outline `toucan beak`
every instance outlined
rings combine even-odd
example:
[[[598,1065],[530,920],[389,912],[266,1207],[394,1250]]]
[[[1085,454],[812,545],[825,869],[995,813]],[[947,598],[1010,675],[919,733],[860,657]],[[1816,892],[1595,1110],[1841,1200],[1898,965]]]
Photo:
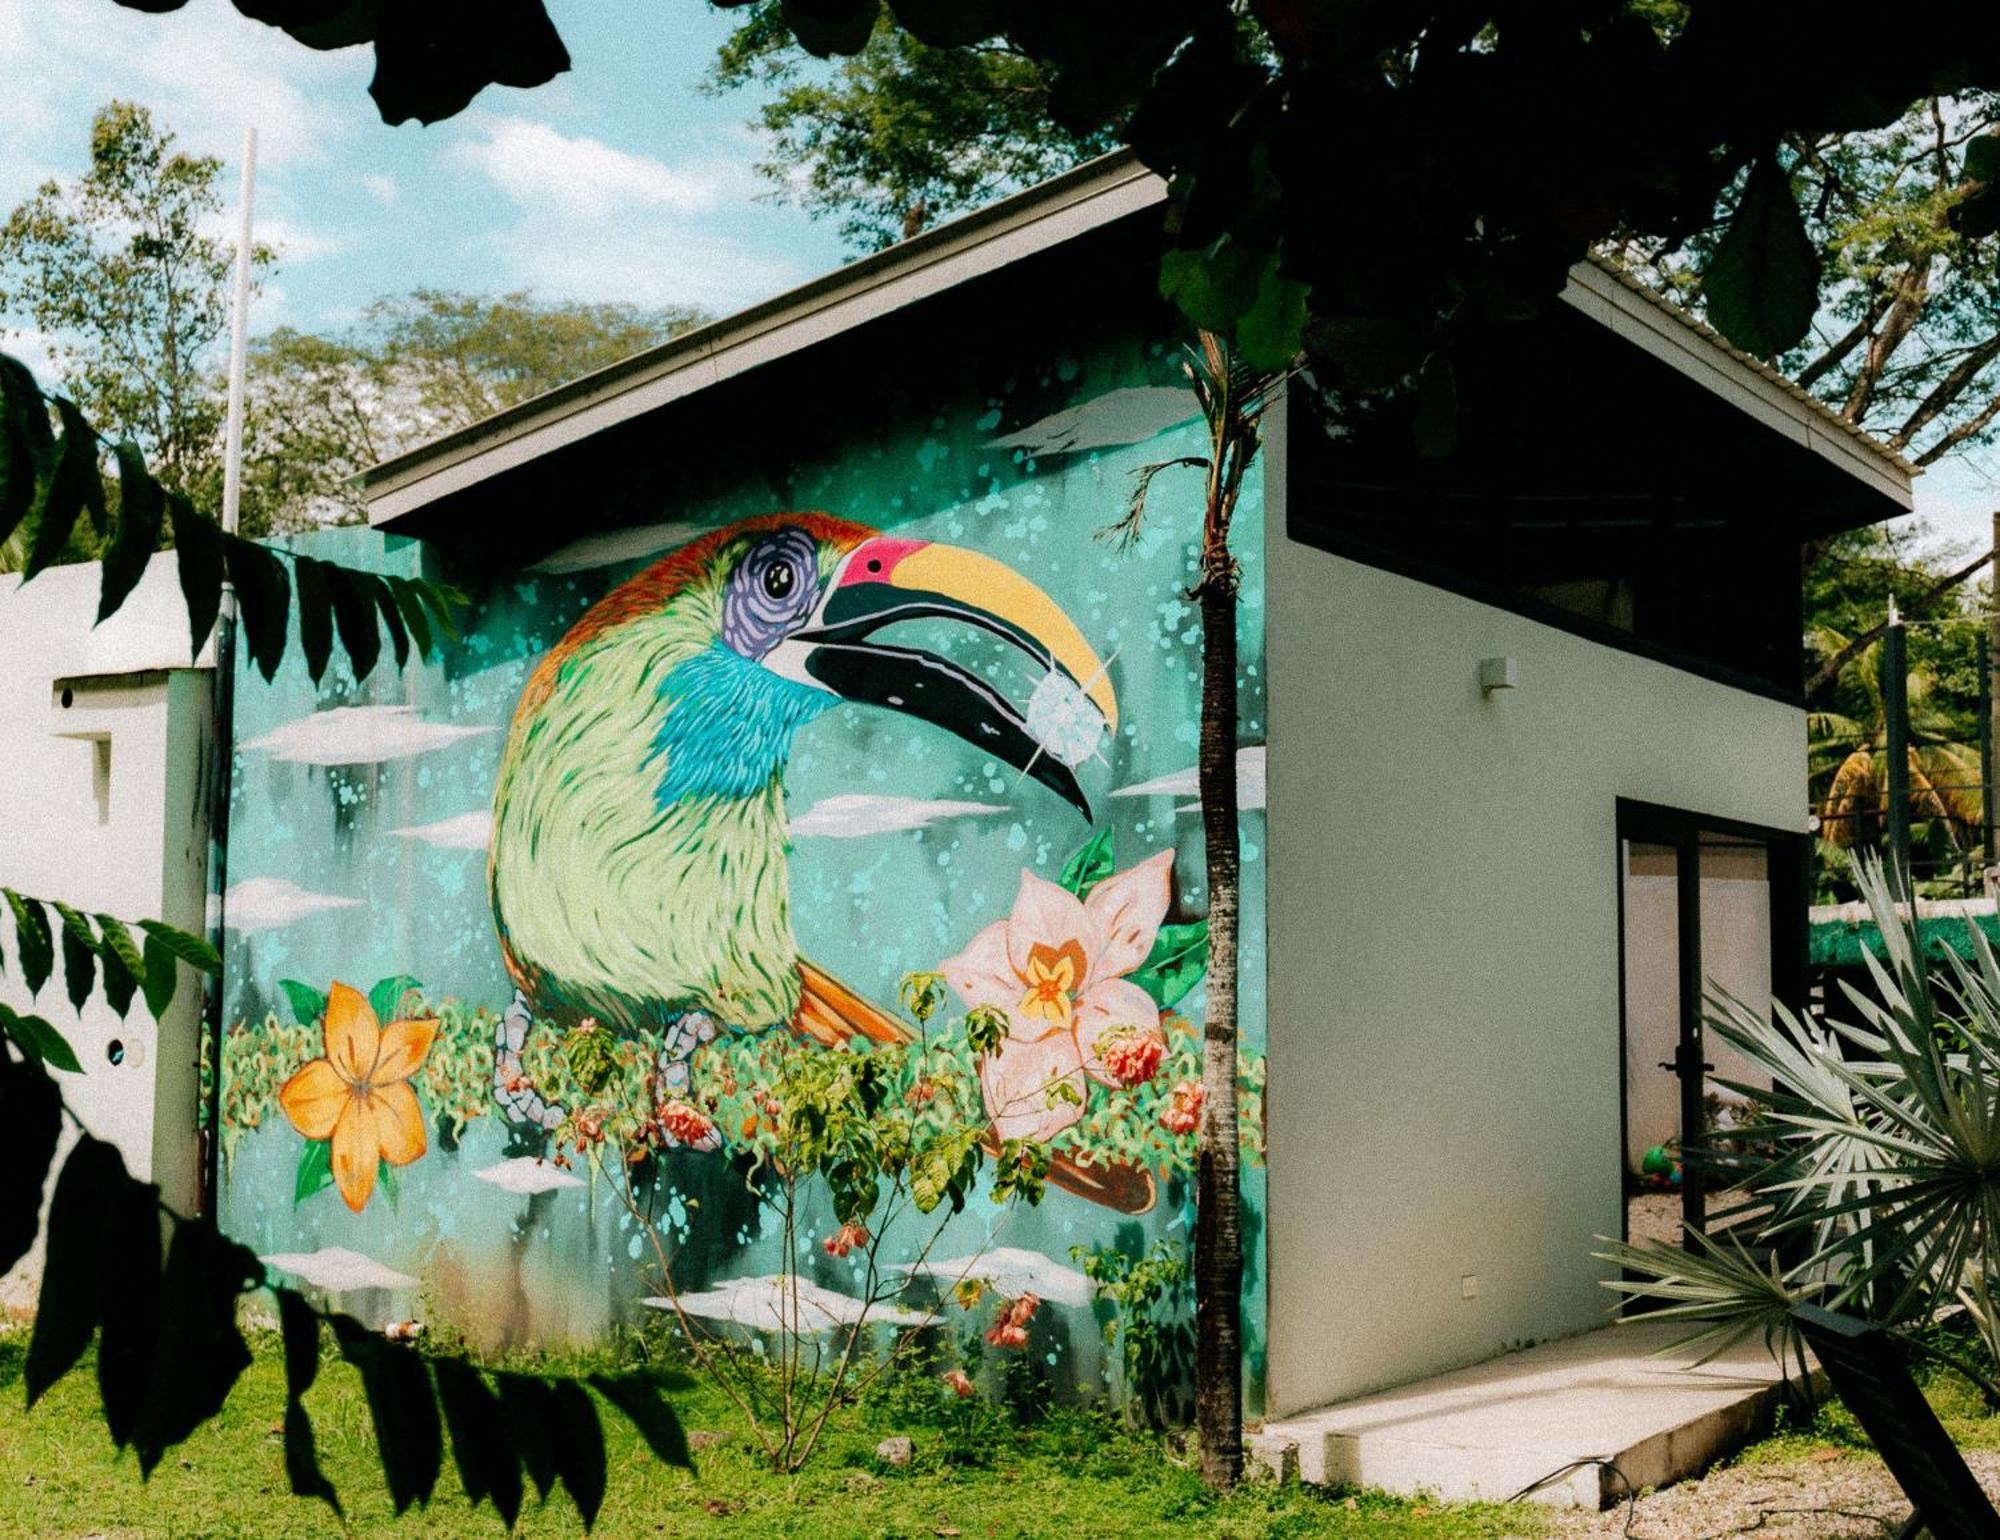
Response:
[[[880,705],[929,722],[996,756],[1051,788],[1089,818],[1089,806],[1068,763],[1053,754],[1018,707],[981,679],[929,652],[870,641],[871,635],[894,622],[932,618],[962,621],[1000,637],[1067,682],[1103,720],[1106,730],[1116,731],[1118,705],[1105,666],[1070,617],[1041,589],[1001,562],[969,550],[907,538],[877,536],[856,547],[835,570],[814,613],[783,647],[791,668],[846,699]]]

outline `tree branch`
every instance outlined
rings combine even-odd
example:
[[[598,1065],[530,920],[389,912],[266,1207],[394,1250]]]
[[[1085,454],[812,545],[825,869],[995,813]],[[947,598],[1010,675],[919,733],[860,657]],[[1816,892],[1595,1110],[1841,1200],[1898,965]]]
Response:
[[[1805,691],[1808,697],[1831,685],[1852,661],[1883,635],[1889,626],[1886,620],[1851,639],[1808,679]],[[1926,609],[1946,593],[1972,576],[1993,559],[1994,552],[1989,549],[1958,570],[1940,579],[1908,603],[1905,610],[1906,615],[1915,615]]]

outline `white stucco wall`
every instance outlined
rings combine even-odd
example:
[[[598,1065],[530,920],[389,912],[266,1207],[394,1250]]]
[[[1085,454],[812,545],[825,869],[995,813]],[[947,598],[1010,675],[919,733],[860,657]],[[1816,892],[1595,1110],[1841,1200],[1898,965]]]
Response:
[[[139,587],[115,616],[95,628],[100,570],[93,564],[52,569],[25,585],[14,576],[0,577],[0,779],[8,808],[0,824],[0,885],[126,919],[158,918],[200,934],[204,925],[207,849],[204,785],[212,719],[209,670],[194,663],[173,555],[155,557]],[[160,1184],[165,1201],[186,1212],[195,1204],[199,1167],[195,1120],[201,987],[186,967],[165,1021],[154,1022],[138,997],[122,1022],[95,992],[78,1020],[65,994],[61,966],[33,1002],[20,978],[11,917],[0,913],[0,938],[10,965],[0,981],[0,999],[45,1016],[76,1048],[84,1073],[63,1076],[65,1099],[95,1134],[118,1145],[131,1172]],[[39,1268],[33,1256],[0,1287],[0,1301],[19,1305]],[[122,1047],[122,1063],[109,1062],[112,1042]]]
[[[1282,1415],[1600,1323],[1611,1299],[1589,1254],[1621,1225],[1618,799],[1635,799],[1792,831],[1803,827],[1805,726],[1802,712],[1288,540],[1282,495],[1269,497],[1269,1388],[1271,1413]],[[1481,659],[1514,657],[1520,687],[1485,699],[1476,680]]]

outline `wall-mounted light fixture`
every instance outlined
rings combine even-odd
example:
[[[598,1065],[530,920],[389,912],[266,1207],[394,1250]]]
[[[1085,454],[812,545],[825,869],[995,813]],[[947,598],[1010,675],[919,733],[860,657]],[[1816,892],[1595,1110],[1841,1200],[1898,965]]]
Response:
[[[1513,657],[1493,657],[1480,660],[1478,672],[1479,687],[1489,699],[1496,691],[1511,690],[1518,687],[1518,665]]]

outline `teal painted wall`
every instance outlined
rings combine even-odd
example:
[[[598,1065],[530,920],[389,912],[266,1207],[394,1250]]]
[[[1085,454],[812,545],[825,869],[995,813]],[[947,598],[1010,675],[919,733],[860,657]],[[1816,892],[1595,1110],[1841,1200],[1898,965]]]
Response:
[[[792,832],[753,853],[789,878],[791,927],[802,955],[893,1015],[904,975],[937,968],[1014,908],[1025,870],[1050,883],[1093,836],[1111,834],[1117,872],[1172,851],[1170,926],[1203,914],[1201,823],[1192,809],[1199,698],[1199,634],[1190,599],[1202,477],[1175,469],[1156,480],[1143,533],[1128,550],[1098,535],[1124,512],[1138,467],[1205,448],[1172,348],[1116,340],[1076,358],[1050,357],[967,377],[922,417],[886,422],[808,466],[746,467],[736,483],[690,504],[658,508],[645,529],[602,530],[494,580],[467,580],[452,551],[349,529],[300,539],[295,549],[353,565],[464,582],[473,597],[461,638],[436,660],[354,682],[338,659],[316,687],[293,649],[274,684],[240,671],[227,908],[227,1031],[222,1056],[223,1222],[231,1234],[369,1314],[445,1321],[483,1344],[584,1342],[639,1318],[658,1284],[651,1245],[586,1163],[534,1165],[557,1147],[534,1123],[511,1123],[493,1090],[494,1035],[514,995],[488,897],[486,845],[512,717],[534,670],[600,597],[704,532],[799,508],[989,556],[1043,591],[1108,667],[1120,723],[1074,770],[1091,814],[945,728],[880,705],[838,703],[797,725],[778,771]],[[977,1196],[949,1225],[932,1256],[952,1260],[1004,1247],[1040,1256],[1046,1286],[1027,1351],[1086,1393],[1106,1383],[1098,1310],[1050,1296],[1081,1288],[1071,1248],[1189,1237],[1188,1140],[1160,1133],[1149,1209],[1130,1215],[1052,1185],[1039,1208],[1004,1210]],[[288,1111],[281,1089],[330,1047],[320,1007],[336,980],[376,995],[379,1019],[437,1020],[412,1075],[424,1153],[380,1171],[364,1202],[327,1165],[342,1136]],[[684,1289],[773,1272],[776,1241],[747,1195],[725,1129],[719,1151],[672,1150],[644,1169]],[[1253,1141],[1261,1139],[1264,949],[1262,767],[1264,728],[1262,508],[1253,476],[1241,512],[1245,884],[1242,994]],[[927,619],[889,638],[946,656],[1024,706],[1043,671],[984,632]],[[537,999],[512,1099],[521,1107],[580,1102],[565,1046],[576,1019]],[[1090,1085],[1090,1127],[1160,1129],[1172,1054],[1153,1081],[1134,1089]],[[603,713],[656,725],[668,707],[646,674],[599,665],[561,687],[602,692]],[[1263,1169],[1255,1147],[1246,1165],[1252,1255],[1245,1304],[1253,1382],[1264,1355]],[[590,899],[593,924],[649,955],[661,951],[660,921],[606,887]],[[600,874],[568,871],[524,901],[558,924]],[[733,900],[695,915],[715,946],[750,945]],[[585,848],[562,840],[597,812],[556,798],[541,827],[550,848]],[[848,1264],[823,1252],[830,1210],[804,1240],[817,1281],[840,1291]],[[730,1041],[750,1027],[727,1022],[690,1065],[694,1103]],[[577,773],[608,776],[622,749],[598,736]],[[986,1326],[984,1311],[950,1314],[960,1332]],[[1199,984],[1171,1013],[1199,1021]],[[915,1227],[892,1235],[885,1255],[918,1245]],[[628,985],[634,999],[667,992],[657,980]],[[1169,1021],[1170,1051],[1195,1041]]]

